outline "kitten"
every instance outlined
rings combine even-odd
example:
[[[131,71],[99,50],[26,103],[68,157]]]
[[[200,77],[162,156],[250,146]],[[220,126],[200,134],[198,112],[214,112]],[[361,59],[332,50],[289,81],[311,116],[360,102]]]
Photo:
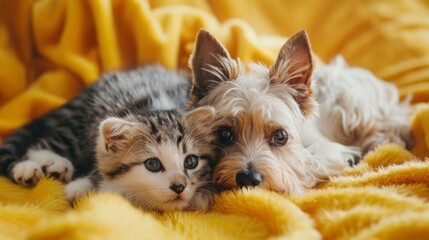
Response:
[[[43,176],[50,176],[66,183],[75,178],[79,178],[66,187],[66,197],[71,200],[79,197],[93,188],[103,191],[113,191],[121,194],[137,206],[155,210],[172,210],[176,209],[207,210],[212,200],[211,174],[215,153],[212,146],[209,121],[214,119],[214,110],[210,108],[199,108],[182,116],[179,111],[166,109],[184,108],[191,81],[187,76],[166,70],[159,66],[150,66],[140,69],[106,74],[95,84],[88,88],[67,104],[57,109],[19,129],[8,138],[0,149],[0,172],[23,186],[34,186]]]
[[[70,102],[21,128],[8,137],[0,149],[0,174],[7,176],[22,186],[34,186],[43,176],[49,176],[64,182],[68,182],[74,177],[84,176],[92,170],[95,159],[95,140],[98,134],[97,127],[104,116],[123,114],[129,112],[137,113],[144,111],[178,108],[184,107],[189,87],[189,78],[183,75],[168,71],[159,66],[151,66],[139,69],[103,75],[97,83],[85,90]]]
[[[140,69],[104,75],[98,82],[81,93],[74,100],[19,129],[8,138],[0,149],[0,172],[23,186],[34,186],[43,176],[50,176],[66,183],[75,178],[87,176],[93,169],[98,155],[97,169],[91,176],[94,180],[95,186],[102,191],[112,191],[121,193],[137,205],[154,209],[166,210],[171,209],[207,209],[211,199],[210,188],[205,189],[207,180],[211,179],[211,166],[214,155],[210,144],[210,129],[205,123],[208,120],[197,117],[202,113],[209,120],[213,110],[198,109],[181,117],[180,113],[174,110],[155,112],[150,111],[184,107],[191,81],[187,76],[166,70],[159,66],[150,66]],[[171,202],[163,203],[160,195],[157,202],[149,202],[143,199],[151,196],[148,191],[141,191],[145,195],[135,192],[144,186],[151,187],[156,196],[163,191],[165,199],[171,197]],[[160,163],[164,170],[159,173],[149,174],[149,169],[145,172],[142,166],[155,167]],[[76,181],[84,184],[85,177]],[[70,199],[70,188],[69,184],[67,193]],[[165,185],[167,191],[159,189]],[[93,186],[87,183],[86,188]],[[204,139],[200,136],[203,131]]]
[[[213,198],[214,193],[211,182],[213,164],[216,154],[212,146],[216,138],[211,133],[211,125],[215,116],[213,107],[202,107],[194,110],[184,115],[175,110],[143,113],[138,115],[130,114],[120,118],[116,117],[109,117],[102,121],[99,128],[96,146],[96,168],[89,176],[75,180],[67,185],[65,190],[67,199],[71,201],[75,201],[93,189],[100,192],[114,192],[122,195],[136,206],[149,210],[165,211],[178,210],[208,210]]]

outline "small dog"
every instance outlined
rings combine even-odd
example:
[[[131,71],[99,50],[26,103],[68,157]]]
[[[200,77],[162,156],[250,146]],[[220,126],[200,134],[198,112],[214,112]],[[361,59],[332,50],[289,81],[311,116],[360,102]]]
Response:
[[[356,164],[363,154],[382,143],[395,142],[407,147],[410,143],[410,127],[408,123],[410,108],[407,102],[399,103],[397,89],[392,85],[381,81],[366,70],[355,68],[348,68],[341,59],[330,65],[316,69],[313,76],[314,66],[308,36],[304,30],[291,37],[281,49],[275,64],[269,68],[261,64],[249,63],[247,72],[239,59],[232,59],[228,52],[218,40],[207,31],[201,30],[197,37],[195,49],[190,61],[193,77],[193,82],[190,97],[190,105],[194,107],[208,105],[214,106],[218,114],[215,122],[218,145],[222,150],[222,155],[214,171],[214,179],[226,188],[257,186],[277,192],[297,195],[302,194],[317,183],[338,174],[347,166]]]

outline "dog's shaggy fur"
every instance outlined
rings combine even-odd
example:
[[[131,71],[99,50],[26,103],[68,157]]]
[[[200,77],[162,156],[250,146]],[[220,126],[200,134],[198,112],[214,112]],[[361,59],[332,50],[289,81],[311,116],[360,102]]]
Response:
[[[218,113],[216,123],[218,138],[218,147],[222,149],[222,156],[214,171],[214,179],[227,188],[257,186],[282,193],[301,194],[318,182],[339,173],[347,166],[354,163],[367,151],[384,142],[408,143],[409,138],[408,113],[408,104],[398,104],[396,88],[377,79],[371,73],[357,69],[352,69],[336,64],[317,69],[313,75],[314,64],[307,35],[303,30],[290,38],[282,48],[274,65],[268,68],[260,64],[249,64],[247,72],[239,59],[231,59],[227,51],[217,39],[203,29],[198,34],[194,53],[190,61],[193,75],[190,106],[210,105],[215,107]]]

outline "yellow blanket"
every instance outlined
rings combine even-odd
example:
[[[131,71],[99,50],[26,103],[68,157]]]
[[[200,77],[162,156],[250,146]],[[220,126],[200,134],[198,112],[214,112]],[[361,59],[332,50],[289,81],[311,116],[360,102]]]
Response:
[[[429,164],[425,159],[429,152],[429,106],[425,103],[429,97],[429,2],[422,0],[385,0],[375,1],[353,0],[348,1],[332,0],[308,1],[276,0],[269,1],[229,0],[153,0],[0,0],[0,138],[4,137],[19,126],[70,100],[76,93],[95,81],[102,72],[129,68],[149,63],[160,63],[172,69],[185,68],[192,49],[196,31],[205,27],[221,40],[234,57],[239,57],[246,62],[252,61],[273,62],[286,37],[303,28],[308,30],[314,51],[325,62],[340,52],[351,65],[358,65],[371,69],[376,75],[397,85],[402,97],[413,93],[416,113],[411,121],[416,142],[412,153],[394,145],[385,145],[367,155],[362,164],[319,186],[302,198],[290,198],[259,190],[229,192],[217,197],[213,211],[207,214],[175,212],[161,216],[134,208],[117,195],[95,194],[83,199],[73,210],[62,196],[63,184],[46,178],[33,189],[25,189],[0,177],[0,239],[266,239],[270,238],[311,239],[325,238],[330,239],[427,239],[429,235]]]

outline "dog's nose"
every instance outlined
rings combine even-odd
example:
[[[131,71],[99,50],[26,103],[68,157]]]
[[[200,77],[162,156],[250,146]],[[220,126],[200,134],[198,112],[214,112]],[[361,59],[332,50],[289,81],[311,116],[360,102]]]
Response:
[[[252,170],[248,171],[241,171],[236,174],[236,183],[238,187],[252,187],[260,185],[262,182],[262,177],[260,173],[256,171]]]
[[[183,192],[186,186],[186,184],[180,182],[178,183],[173,183],[169,188],[176,193],[179,194]]]

